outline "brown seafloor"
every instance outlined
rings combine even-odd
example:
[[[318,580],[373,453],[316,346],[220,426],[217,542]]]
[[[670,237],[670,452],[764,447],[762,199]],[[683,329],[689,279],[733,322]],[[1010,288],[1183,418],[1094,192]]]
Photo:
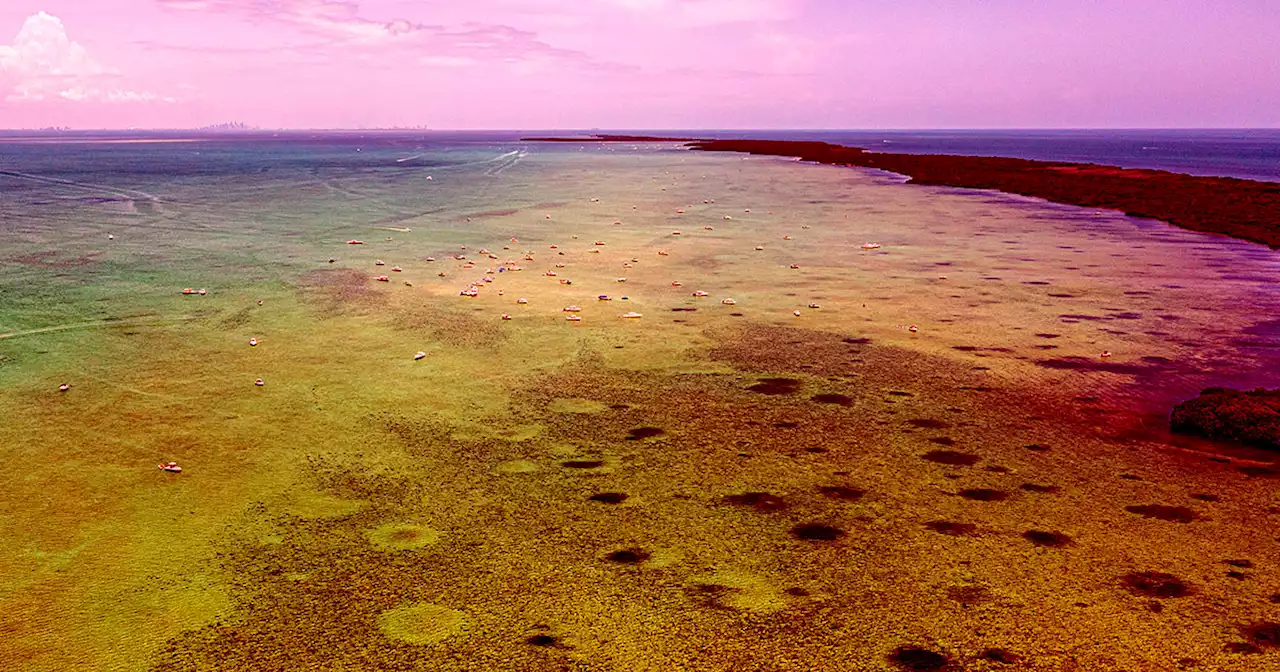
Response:
[[[435,476],[426,483],[316,460],[317,486],[333,497],[367,503],[354,513],[321,519],[288,518],[256,509],[247,518],[271,516],[290,530],[278,546],[241,539],[221,553],[222,571],[235,578],[234,616],[170,643],[155,669],[616,670],[1262,670],[1277,665],[1277,555],[1274,549],[1274,481],[1241,473],[1209,455],[1117,441],[1092,404],[1072,402],[1066,390],[993,387],[984,373],[945,359],[799,328],[746,324],[712,332],[708,358],[733,366],[733,373],[662,373],[613,370],[589,355],[520,389],[499,424],[542,423],[546,432],[525,440],[457,436],[424,414],[376,413],[367,421]],[[365,534],[391,510],[403,518],[407,501],[443,538],[422,551],[388,552],[369,545]],[[427,614],[409,635],[390,633],[380,613]],[[593,413],[550,412],[564,398],[595,401]],[[838,406],[810,399],[819,390],[851,400]],[[954,447],[943,452],[929,439],[941,431]],[[500,465],[522,460],[539,469],[503,471]]]

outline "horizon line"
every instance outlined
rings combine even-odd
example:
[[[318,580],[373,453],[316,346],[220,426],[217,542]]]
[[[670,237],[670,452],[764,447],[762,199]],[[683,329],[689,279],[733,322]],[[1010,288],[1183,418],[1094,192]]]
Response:
[[[754,132],[834,132],[987,131],[1280,131],[1280,126],[1058,126],[956,127],[884,127],[842,128],[760,127],[620,128],[440,128],[389,126],[367,127],[269,127],[219,128],[214,125],[200,127],[98,128],[43,127],[39,128],[0,128],[0,133],[56,133],[133,132],[137,133],[160,132],[200,132],[225,134],[275,132],[351,132],[396,131],[446,133],[574,133],[588,135],[645,132]]]

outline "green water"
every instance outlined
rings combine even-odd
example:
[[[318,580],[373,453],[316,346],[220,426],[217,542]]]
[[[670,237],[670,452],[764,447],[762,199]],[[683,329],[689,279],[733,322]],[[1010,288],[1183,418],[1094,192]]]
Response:
[[[651,146],[351,143],[266,148],[202,143],[42,148],[4,146],[0,224],[0,478],[6,515],[0,519],[0,658],[8,669],[755,669],[890,669],[895,647],[919,645],[981,670],[985,648],[1008,649],[1029,669],[1179,669],[1179,657],[1234,670],[1275,656],[1228,651],[1247,625],[1274,617],[1273,481],[1236,470],[1261,458],[1165,438],[1150,419],[1207,383],[1275,383],[1276,252],[1127,218],[992,194],[913,187],[881,174]],[[1167,571],[1195,587],[1156,611],[1119,581],[1129,571]],[[1124,507],[1152,503],[1190,507],[1198,519],[1189,524],[1142,518]],[[1036,546],[1021,535],[1031,529],[1068,535],[1067,547]],[[787,377],[789,394],[759,394],[748,389],[765,377]],[[972,466],[920,459],[932,449],[974,456]],[[974,525],[959,537],[931,530],[937,520]],[[1228,576],[1224,559],[1250,559],[1246,580]],[[803,538],[803,524],[829,525],[833,539]],[[963,496],[976,488],[1008,494],[996,502]],[[476,299],[458,293],[493,269]],[[156,469],[174,459],[181,475]],[[508,259],[524,270],[495,272]]]

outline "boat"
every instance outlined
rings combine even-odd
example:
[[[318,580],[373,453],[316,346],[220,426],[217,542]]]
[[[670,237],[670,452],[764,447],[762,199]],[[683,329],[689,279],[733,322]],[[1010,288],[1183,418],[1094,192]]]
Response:
[[[162,463],[158,465],[158,468],[163,471],[174,473],[180,473],[183,469],[175,462],[169,461],[171,462]]]
[[[348,245],[359,245],[363,244],[363,241],[355,239],[354,239],[346,241]]]
[[[707,292],[699,290],[700,291],[695,291],[692,295],[695,297],[705,297],[709,295]]]
[[[382,266],[386,264],[383,260],[377,259],[379,260],[375,260],[375,265],[378,266]]]
[[[882,248],[881,244],[873,242],[867,242],[860,247],[864,250],[872,250]]]
[[[621,318],[628,319],[637,319],[643,316],[641,313],[636,312],[628,312],[620,315]]]
[[[59,391],[64,392],[68,391],[71,387],[71,385],[69,384],[64,383],[64,384],[59,385]]]
[[[610,296],[602,294],[597,297],[599,301],[610,301],[612,300]]]
[[[725,305],[736,305],[736,300],[732,298],[724,298],[721,303]]]
[[[571,315],[566,316],[566,320],[571,321],[581,321],[581,317],[575,314],[571,314]]]
[[[564,308],[562,312],[581,312],[581,307],[574,305],[569,305]]]
[[[255,346],[259,343],[258,342],[256,338],[250,338],[249,341],[249,345],[251,346]]]
[[[378,276],[374,279],[377,281],[384,282],[389,282],[389,277],[385,275],[380,275],[382,276]]]
[[[413,358],[415,362],[426,357],[426,353],[424,351],[420,351],[416,353]]]

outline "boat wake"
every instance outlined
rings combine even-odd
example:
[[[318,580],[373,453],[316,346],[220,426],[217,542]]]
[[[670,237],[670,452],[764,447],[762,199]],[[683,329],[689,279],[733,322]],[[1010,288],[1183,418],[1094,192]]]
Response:
[[[107,320],[59,325],[14,332],[0,333],[0,340],[19,337],[60,331],[109,327],[150,326],[182,322],[197,319],[203,316],[197,315],[187,315],[189,316],[144,318],[117,320]]]
[[[0,170],[0,176],[29,180],[49,184],[72,187],[107,194],[132,201],[143,200],[158,204],[163,201],[157,196],[143,191],[120,188],[49,177],[14,171]]]

